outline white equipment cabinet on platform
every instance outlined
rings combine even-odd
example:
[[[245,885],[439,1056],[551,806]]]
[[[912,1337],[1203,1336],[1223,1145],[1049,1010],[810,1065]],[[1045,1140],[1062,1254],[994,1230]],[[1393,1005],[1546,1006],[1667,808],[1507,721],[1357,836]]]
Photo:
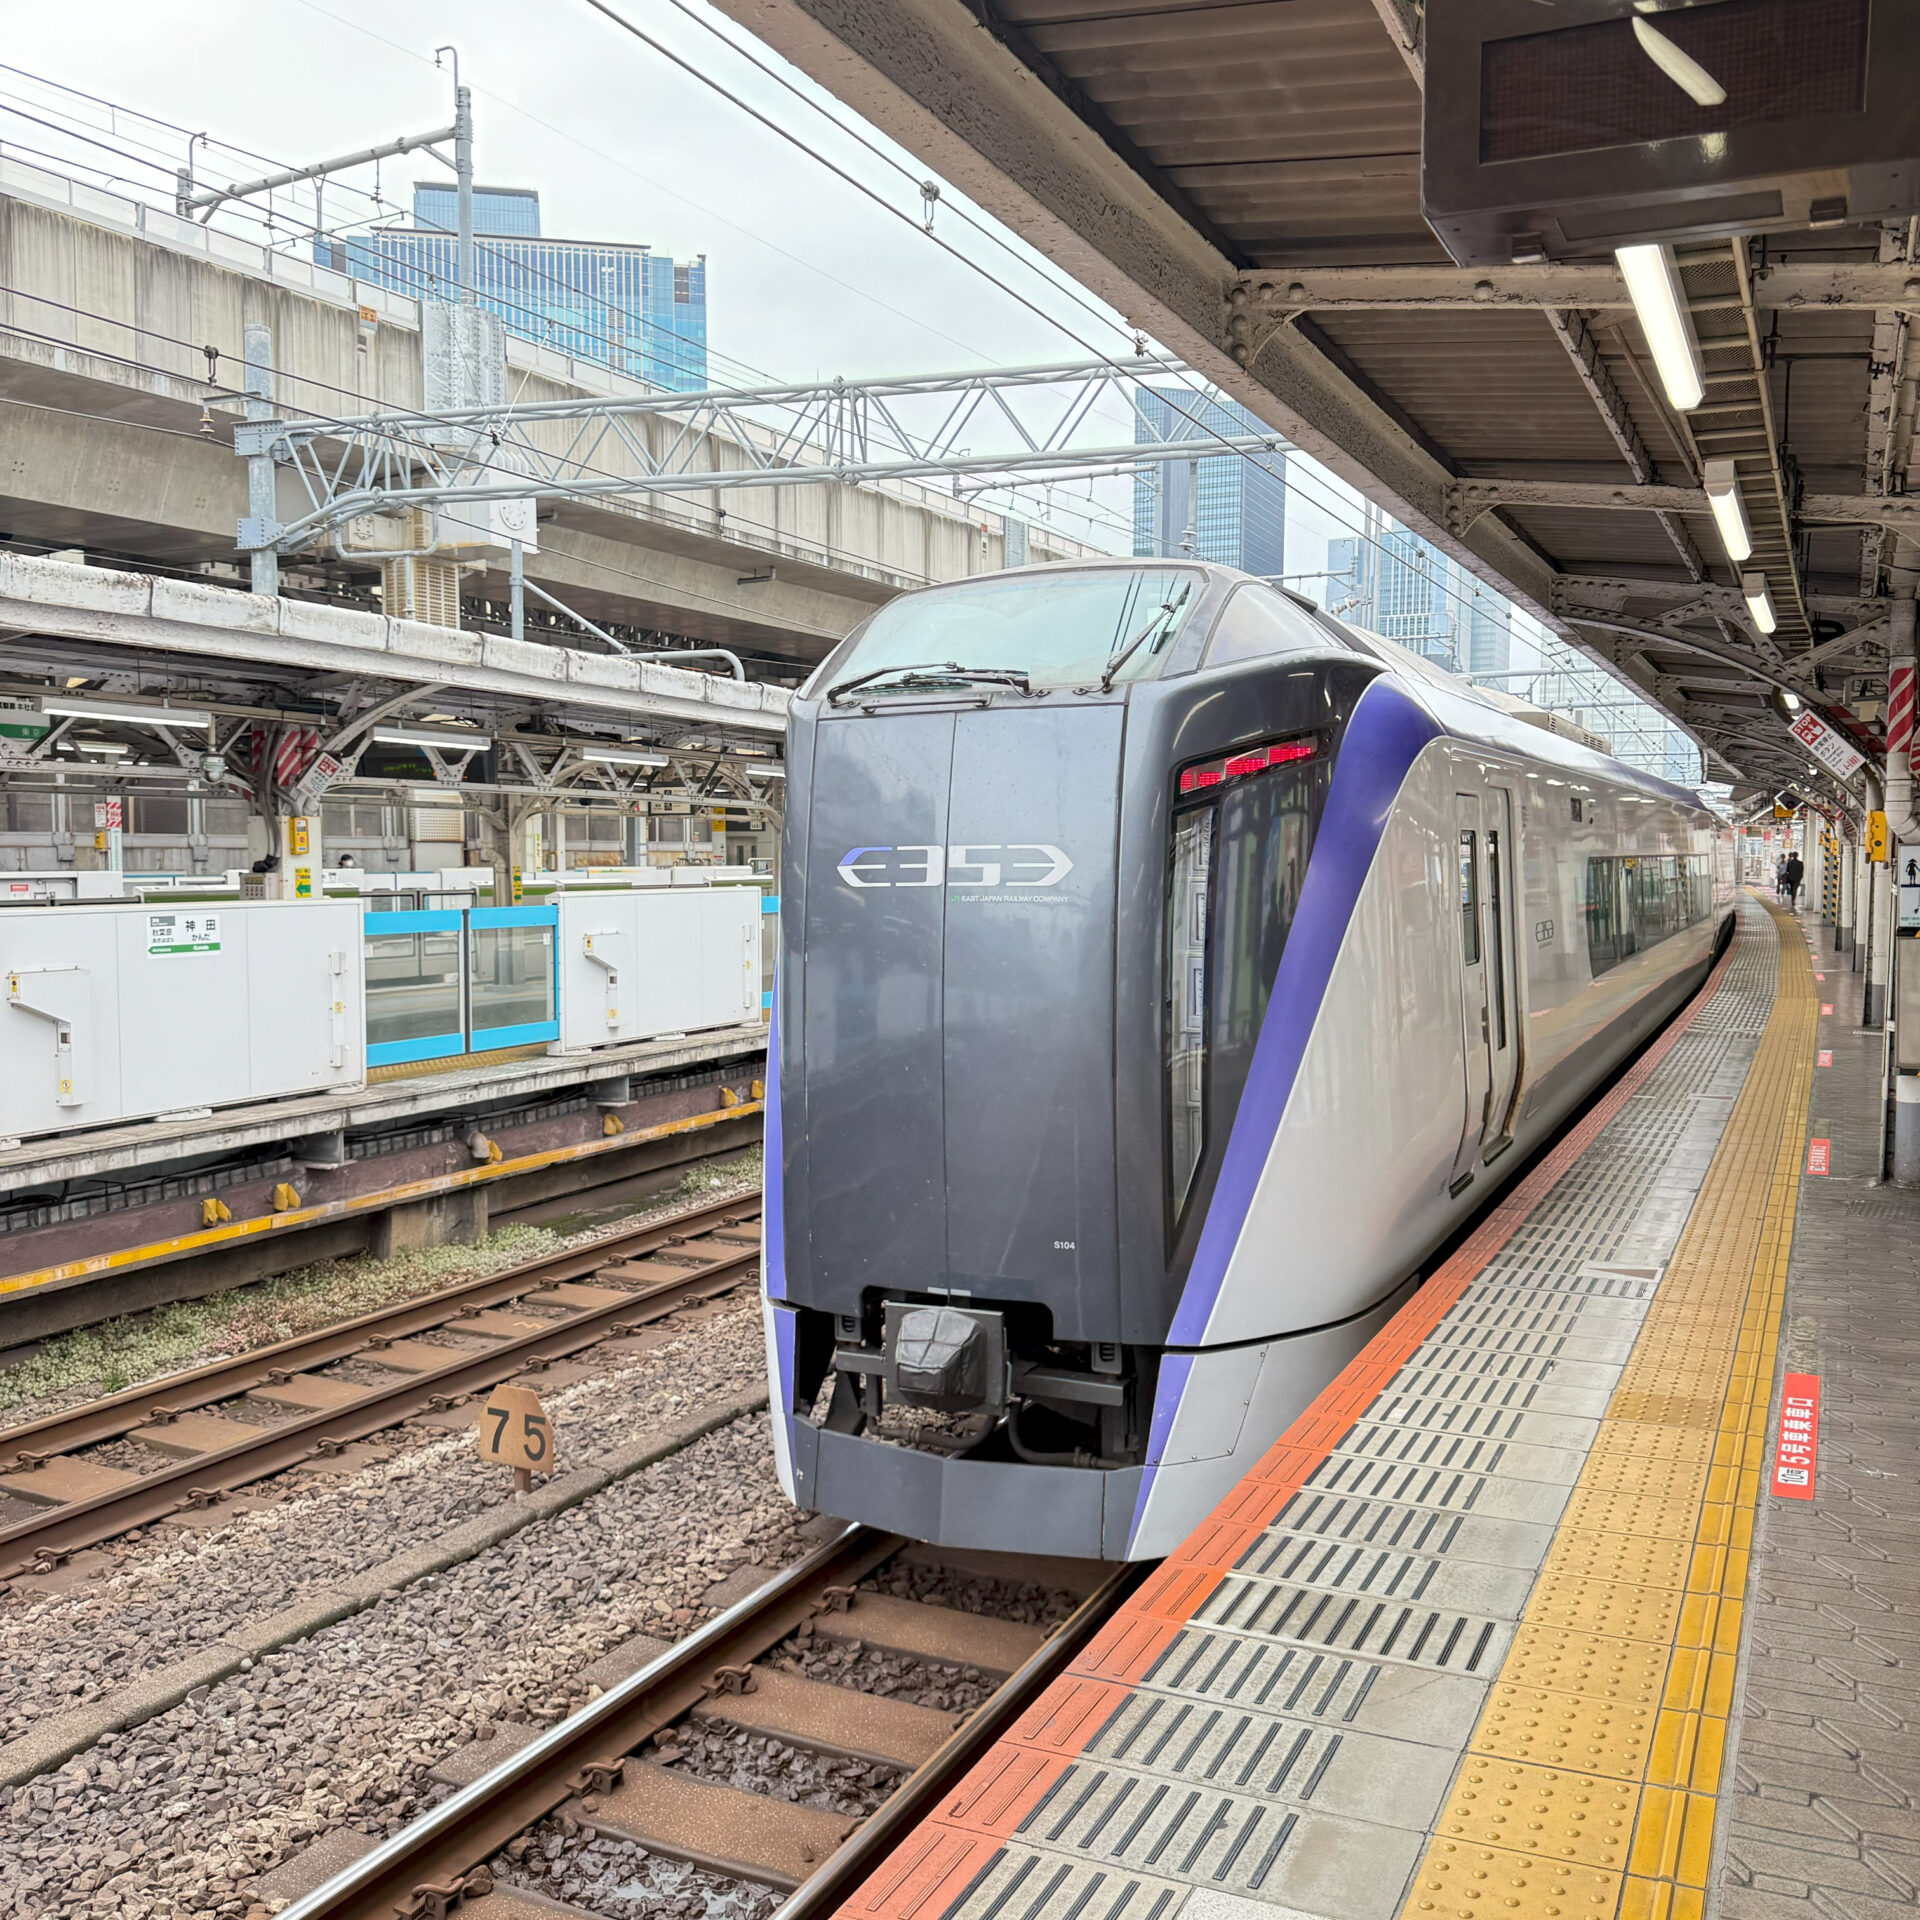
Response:
[[[362,908],[358,901],[220,903],[201,905],[126,904],[25,908],[0,914],[0,1136],[23,1136],[364,1084]]]
[[[557,895],[560,965],[558,1050],[570,1051],[752,1021],[761,1016],[760,888],[750,885],[719,885]]]

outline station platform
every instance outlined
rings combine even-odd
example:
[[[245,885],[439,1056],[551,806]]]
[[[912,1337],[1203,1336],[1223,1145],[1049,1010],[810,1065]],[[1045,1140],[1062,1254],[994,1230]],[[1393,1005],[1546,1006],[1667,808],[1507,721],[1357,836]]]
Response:
[[[1857,1030],[1858,978],[1811,949],[1801,921],[1745,897],[1735,940],[1693,1002],[1316,1401],[962,1783],[839,1910],[845,1920],[1244,1920],[1278,1911],[1333,1920],[1784,1920],[1792,1913],[1875,1920],[1914,1908],[1920,1867],[1911,1712],[1920,1678],[1920,1450],[1910,1409],[1920,1352],[1910,1341],[1920,1197],[1877,1185],[1881,1034]],[[1787,1444],[1775,1459],[1785,1373]]]
[[[757,1022],[585,1051],[542,1048],[495,1059],[475,1055],[442,1071],[339,1091],[101,1127],[0,1148],[0,1352],[117,1314],[138,1312],[323,1260],[482,1238],[501,1214],[562,1201],[698,1157],[752,1146],[759,1139],[767,1028]]]

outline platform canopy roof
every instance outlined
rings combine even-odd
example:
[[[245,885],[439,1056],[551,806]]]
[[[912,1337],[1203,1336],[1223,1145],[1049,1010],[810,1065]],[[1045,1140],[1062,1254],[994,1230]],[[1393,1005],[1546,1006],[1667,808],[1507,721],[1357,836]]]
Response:
[[[1707,369],[1707,404],[1684,417],[1668,405],[1614,263],[1457,268],[1421,216],[1421,17],[1388,0],[723,0],[723,8],[983,205],[1159,341],[1420,533],[1631,682],[1706,748],[1709,773],[1748,789],[1819,786],[1775,696],[1789,690],[1876,753],[1893,562],[1920,509],[1903,498],[1915,399],[1904,308],[1920,304],[1909,225],[1806,229],[1681,247],[1677,264]],[[1758,633],[1702,491],[1706,461],[1730,455],[1779,624]]]

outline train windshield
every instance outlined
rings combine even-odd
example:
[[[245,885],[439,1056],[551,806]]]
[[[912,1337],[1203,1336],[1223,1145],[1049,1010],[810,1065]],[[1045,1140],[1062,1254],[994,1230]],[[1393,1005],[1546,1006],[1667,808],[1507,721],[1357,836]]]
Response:
[[[1114,569],[1054,574],[1004,574],[931,593],[907,596],[880,610],[832,672],[829,697],[858,683],[863,693],[922,690],[946,677],[958,683],[1018,684],[1033,688],[1110,684],[1153,676],[1202,596],[1203,576],[1187,569]]]

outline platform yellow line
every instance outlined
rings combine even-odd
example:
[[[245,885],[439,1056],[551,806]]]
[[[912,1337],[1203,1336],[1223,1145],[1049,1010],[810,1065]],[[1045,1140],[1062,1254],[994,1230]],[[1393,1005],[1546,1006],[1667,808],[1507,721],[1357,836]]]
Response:
[[[1806,1129],[1817,1011],[1810,961],[1797,925],[1771,908],[1779,941],[1775,999],[1742,1090],[1571,1496],[1404,1909],[1406,1920],[1697,1920],[1703,1909],[1752,1530],[1762,1483],[1767,1416]]]

